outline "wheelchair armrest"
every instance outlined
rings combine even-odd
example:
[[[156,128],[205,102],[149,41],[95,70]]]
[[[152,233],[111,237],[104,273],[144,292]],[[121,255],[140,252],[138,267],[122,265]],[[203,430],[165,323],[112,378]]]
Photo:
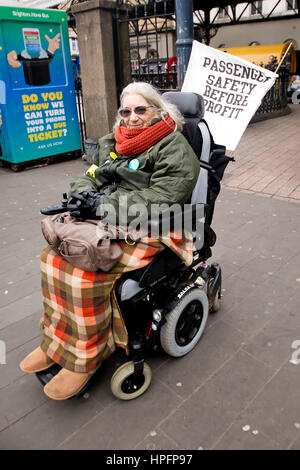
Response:
[[[154,234],[167,234],[176,230],[180,230],[185,229],[191,232],[195,230],[195,226],[197,221],[205,217],[205,212],[206,204],[184,204],[184,206],[175,205],[151,218],[148,222],[149,233]]]
[[[220,145],[220,148],[216,148],[211,151],[211,155],[219,155],[224,154],[225,156],[226,149],[223,145],[222,148]]]

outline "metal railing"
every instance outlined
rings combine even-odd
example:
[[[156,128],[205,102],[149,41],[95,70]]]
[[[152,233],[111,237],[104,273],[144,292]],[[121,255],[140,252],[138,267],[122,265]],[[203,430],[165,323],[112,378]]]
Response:
[[[288,99],[289,73],[288,69],[283,65],[277,72],[279,76],[272,87],[267,93],[263,99],[261,104],[255,113],[255,117],[269,116],[273,113],[277,113],[283,110],[287,107]]]
[[[172,88],[176,88],[177,84],[177,73],[170,64],[171,60],[175,57],[176,53],[175,43],[176,39],[176,17],[174,13],[174,2],[169,0],[153,1],[133,1],[125,2],[118,0],[116,4],[115,26],[116,34],[115,44],[116,64],[116,75],[117,87],[120,92],[127,80],[130,73],[130,79],[148,82],[154,85],[160,89]],[[121,46],[120,35],[121,27],[127,29],[128,41],[128,47],[126,51],[121,51]],[[127,74],[125,78],[123,63],[126,63],[126,67]],[[170,70],[167,69],[169,64]]]
[[[157,64],[156,63],[138,64],[136,65],[131,74],[132,80],[137,81],[142,81],[147,82],[153,85],[162,91],[168,89],[177,89],[177,68],[176,64],[172,64],[170,72],[168,69],[167,61],[162,61]]]

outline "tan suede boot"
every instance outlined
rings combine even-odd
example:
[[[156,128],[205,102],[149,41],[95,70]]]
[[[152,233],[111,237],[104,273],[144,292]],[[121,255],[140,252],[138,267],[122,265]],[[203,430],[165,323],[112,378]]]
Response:
[[[54,364],[54,361],[42,351],[40,346],[33,351],[23,359],[19,365],[22,371],[28,373],[34,373],[42,371],[47,369]]]
[[[78,393],[84,386],[92,376],[94,374],[84,373],[79,373],[70,371],[64,368],[62,368],[57,375],[52,378],[44,388],[44,393],[50,398],[54,400],[65,400],[72,397]]]

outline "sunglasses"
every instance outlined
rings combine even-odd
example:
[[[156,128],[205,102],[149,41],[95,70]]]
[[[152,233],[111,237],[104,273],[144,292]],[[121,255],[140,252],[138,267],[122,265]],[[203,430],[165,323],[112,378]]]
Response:
[[[119,115],[120,113],[121,117],[125,118],[129,117],[132,114],[133,110],[135,114],[138,115],[144,115],[146,112],[148,108],[152,107],[154,106],[138,106],[133,109],[126,108],[122,109],[119,110]]]

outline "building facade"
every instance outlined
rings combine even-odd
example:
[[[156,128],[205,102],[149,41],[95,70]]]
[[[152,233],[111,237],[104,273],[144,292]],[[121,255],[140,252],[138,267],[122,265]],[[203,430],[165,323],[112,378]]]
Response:
[[[296,50],[300,48],[300,18],[296,18],[294,14],[298,12],[296,0],[264,0],[262,1],[257,1],[252,4],[244,3],[237,5],[236,10],[236,17],[240,18],[238,24],[230,25],[232,15],[231,6],[221,9],[213,9],[211,12],[211,20],[217,28],[217,33],[211,40],[210,45],[214,47],[234,47],[254,45],[273,44],[288,42],[292,42]],[[268,18],[268,21],[255,22],[255,20],[259,20],[263,17]],[[279,19],[284,16],[286,19]]]

